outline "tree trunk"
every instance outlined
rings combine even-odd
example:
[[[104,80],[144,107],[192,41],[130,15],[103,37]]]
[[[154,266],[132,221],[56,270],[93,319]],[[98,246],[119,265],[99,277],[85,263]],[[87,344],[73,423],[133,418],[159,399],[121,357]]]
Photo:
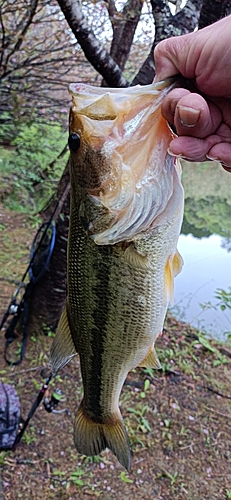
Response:
[[[199,19],[202,0],[188,0],[184,8],[179,11],[174,15],[172,14],[166,1],[162,0],[151,0],[153,15],[155,22],[155,38],[149,54],[132,83],[133,86],[139,84],[144,85],[149,84],[153,81],[155,74],[154,56],[153,55],[155,46],[162,40],[169,37],[186,34],[192,32],[197,27]]]
[[[69,225],[70,197],[69,168],[67,164],[63,175],[59,184],[56,196],[52,198],[45,209],[41,214],[44,221],[48,221],[58,203],[56,214],[53,219],[56,223],[56,234],[55,245],[52,254],[49,266],[45,273],[34,287],[30,300],[29,309],[30,313],[29,320],[29,332],[34,334],[43,332],[46,333],[47,329],[54,331],[57,325],[66,297],[66,264],[67,242],[68,231]]]
[[[120,68],[122,72],[123,71],[129,55],[131,48],[136,29],[139,22],[143,4],[143,0],[128,0],[123,9],[121,17],[116,8],[115,4],[113,0],[109,0],[108,7],[109,15],[111,19],[113,32],[113,39],[111,44],[110,55]],[[104,78],[102,81],[101,86],[108,86],[107,80]]]
[[[42,214],[44,220],[48,220],[53,211],[58,199],[62,199],[62,206],[57,219],[57,237],[49,268],[35,287],[30,306],[30,331],[34,333],[42,330],[42,326],[45,325],[54,330],[59,319],[66,295],[66,259],[67,237],[69,222],[69,190],[68,186],[69,174],[68,164],[58,187],[57,195],[48,205]],[[167,2],[163,0],[152,0],[153,13],[155,20],[156,33],[154,42],[149,55],[131,85],[152,83],[155,72],[154,68],[153,49],[158,42],[166,37],[183,34],[193,31],[197,27],[200,17],[200,27],[210,24],[231,11],[230,1],[226,0],[213,2],[206,0],[188,0],[184,8],[177,12],[175,16],[171,14]],[[101,46],[96,44],[94,35],[84,21],[81,29],[82,11],[79,11],[79,2],[74,0],[57,0],[63,12],[86,55],[89,60],[105,79],[107,84],[115,87],[127,86],[128,82],[122,75],[121,71],[112,59]],[[123,66],[125,54],[119,54],[119,47],[114,47],[113,52]]]
[[[90,29],[82,12],[81,0],[57,0],[64,15],[72,31],[79,43],[87,59],[92,65],[104,78],[109,86],[114,87],[125,87],[129,85],[129,83],[123,75],[119,67],[112,58],[102,46],[95,36],[92,30]]]
[[[143,0],[131,0],[125,4],[122,14],[122,20],[118,18],[119,19],[112,20],[113,32],[113,38],[111,46],[110,55],[119,66],[123,72],[124,67],[129,55],[134,36],[140,17],[143,4]]]
[[[208,25],[212,24],[218,20],[223,18],[231,13],[231,0],[213,0],[211,3],[211,0],[203,0],[203,4],[201,9],[199,21],[199,29],[206,27]]]

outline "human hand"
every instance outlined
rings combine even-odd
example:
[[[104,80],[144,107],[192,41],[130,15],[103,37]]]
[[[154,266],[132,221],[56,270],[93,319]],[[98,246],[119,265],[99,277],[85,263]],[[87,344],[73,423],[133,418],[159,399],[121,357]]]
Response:
[[[178,137],[172,140],[169,148],[171,153],[192,161],[203,161],[210,159],[220,161],[225,169],[231,172],[231,47],[230,43],[231,15],[220,21],[194,33],[164,40],[157,45],[154,52],[156,68],[155,82],[180,73],[186,78],[192,80],[198,93],[192,93],[185,89],[177,88],[171,91],[165,98],[162,105],[162,113],[167,120],[175,125]]]

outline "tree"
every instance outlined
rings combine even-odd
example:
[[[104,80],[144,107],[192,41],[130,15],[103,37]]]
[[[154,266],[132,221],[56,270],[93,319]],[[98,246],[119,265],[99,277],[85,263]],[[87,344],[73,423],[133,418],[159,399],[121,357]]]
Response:
[[[33,86],[43,82],[45,90],[36,88],[44,100],[54,106],[60,96],[58,92],[71,73],[68,57],[64,57],[65,51],[74,48],[76,60],[80,61],[80,54],[84,53],[86,58],[102,78],[101,84],[116,87],[122,87],[130,85],[151,83],[155,73],[153,50],[156,44],[164,38],[187,33],[216,21],[231,12],[231,0],[221,0],[212,3],[208,0],[188,0],[182,8],[180,0],[150,0],[149,15],[155,28],[153,38],[146,32],[146,39],[142,38],[142,27],[140,28],[139,47],[145,48],[146,56],[139,50],[139,57],[132,60],[133,75],[128,79],[127,72],[129,56],[138,43],[135,37],[143,17],[145,3],[140,0],[125,0],[120,3],[110,0],[83,3],[79,0],[57,0],[57,3],[44,0],[21,0],[16,5],[10,0],[3,0],[0,21],[2,28],[1,82],[4,101],[8,106],[9,84],[20,89],[24,78],[29,75],[28,86],[28,97],[33,94]],[[68,196],[63,201],[65,216],[57,218],[57,229],[59,236],[55,246],[51,264],[42,282],[38,284],[35,293],[37,299],[33,301],[32,320],[39,312],[42,321],[54,328],[58,320],[62,304],[65,299],[65,254],[66,246],[65,239],[68,228]],[[57,46],[53,41],[51,53],[46,42],[41,54],[41,42],[36,38],[32,53],[29,49],[26,36],[29,32],[33,20],[35,26],[40,22],[45,12],[45,26],[55,30],[59,22],[65,22],[56,8],[58,4],[67,23],[60,28],[60,34],[56,38]],[[44,80],[44,75],[38,74],[38,67],[48,68],[52,67],[56,74]],[[52,212],[55,202],[53,198],[46,211],[42,213],[43,217]],[[66,189],[62,180],[58,188],[58,196],[62,196]],[[50,94],[50,90],[58,81],[57,92]],[[57,308],[57,295],[54,291],[60,289]],[[17,32],[17,40],[12,33],[12,28]],[[110,29],[102,30],[108,23],[110,23]],[[13,57],[20,52],[22,48],[19,59]],[[54,53],[59,54],[61,59],[55,58]],[[66,168],[64,177],[68,178],[68,172]],[[17,97],[14,93],[14,98],[17,106]],[[49,314],[53,311],[52,320]],[[62,280],[63,286],[59,287]],[[111,28],[111,40],[109,34]]]
[[[1,96],[0,103],[1,120],[6,119],[5,111],[13,113],[16,118],[31,117],[35,119],[60,119],[63,111],[65,121],[70,99],[67,92],[68,83],[78,80],[99,83],[99,77],[103,76],[102,85],[120,87],[137,84],[146,84],[152,81],[155,73],[153,55],[153,49],[160,40],[167,37],[191,32],[198,27],[203,27],[231,12],[231,0],[221,0],[214,2],[207,0],[188,0],[182,9],[180,0],[146,0],[122,0],[118,3],[113,0],[85,0],[19,0],[15,2],[11,0],[0,0],[0,92]],[[148,20],[149,28],[144,28]]]
[[[143,5],[139,0],[128,0],[124,4],[122,10],[118,10],[117,5],[114,0],[109,0],[105,2],[112,27],[113,34],[110,51],[106,52],[101,40],[96,37],[93,30],[86,21],[81,0],[57,0],[70,28],[78,41],[86,57],[93,66],[103,77],[103,84],[114,87],[122,87],[132,84],[150,84],[155,74],[153,54],[154,47],[163,39],[172,36],[188,33],[199,27],[200,28],[213,22],[223,17],[231,12],[231,0],[222,0],[212,3],[207,0],[187,0],[185,5],[182,9],[180,0],[150,0],[152,11],[153,23],[155,27],[155,35],[148,56],[131,82],[125,80],[123,73],[125,63],[128,59],[137,26],[140,18]],[[174,14],[172,8],[176,7]]]
[[[109,0],[106,5],[112,26],[113,35],[110,52],[105,51],[100,40],[96,38],[94,32],[89,26],[84,17],[81,0],[57,0],[58,3],[72,31],[89,61],[99,73],[103,76],[104,80],[109,86],[116,87],[122,87],[130,85],[122,72],[129,55],[134,37],[136,28],[140,17],[143,4],[140,0],[128,0],[124,5],[122,11],[119,11],[114,0]],[[153,50],[155,46],[161,39],[178,34],[187,33],[194,30],[198,25],[202,0],[188,0],[184,8],[179,10],[176,14],[172,14],[170,7],[175,1],[169,2],[166,0],[151,0],[152,12],[155,29],[155,36],[147,59],[135,79],[133,83],[147,84],[151,82],[154,76],[154,71]]]
[[[65,124],[69,103],[69,98],[67,90],[68,84],[77,78],[76,71],[76,63],[87,64],[76,40],[74,40],[69,30],[57,4],[53,1],[47,0],[20,0],[16,2],[9,0],[0,0],[0,44],[1,48],[0,55],[0,107],[1,121],[8,119],[21,120],[26,118],[30,120],[47,119],[51,120],[60,119],[60,112],[63,108]]]

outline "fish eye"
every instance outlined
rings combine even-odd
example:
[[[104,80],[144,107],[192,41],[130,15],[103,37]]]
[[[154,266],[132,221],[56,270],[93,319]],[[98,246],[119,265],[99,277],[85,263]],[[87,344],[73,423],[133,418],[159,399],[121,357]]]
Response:
[[[68,144],[71,151],[75,153],[76,152],[77,152],[80,146],[80,136],[76,133],[71,133],[69,136],[68,140]]]

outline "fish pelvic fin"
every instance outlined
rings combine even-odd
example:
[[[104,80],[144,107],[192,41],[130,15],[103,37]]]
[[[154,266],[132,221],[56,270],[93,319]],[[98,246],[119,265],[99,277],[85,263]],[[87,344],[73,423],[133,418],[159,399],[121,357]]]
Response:
[[[141,363],[140,362],[139,367],[152,368],[161,369],[161,364],[159,360],[154,347],[152,347],[148,352],[148,353]]]
[[[182,258],[180,254],[177,250],[173,257],[169,257],[166,264],[165,269],[165,278],[167,297],[167,298],[173,306],[174,302],[174,278],[180,273],[184,263]]]
[[[53,342],[51,346],[50,358],[51,367],[53,375],[56,375],[58,371],[64,367],[72,358],[72,357],[76,355],[76,349],[73,342],[70,329],[69,324],[66,304],[60,318],[57,328],[56,335]]]
[[[94,422],[85,414],[82,401],[75,418],[74,429],[74,439],[75,445],[79,453],[89,456],[99,455],[104,449],[109,448],[114,454],[125,469],[130,470],[130,450],[127,433],[121,415],[116,416],[106,423],[100,423]]]
[[[177,250],[174,256],[172,261],[173,275],[175,278],[181,271],[184,263],[183,259],[178,250]]]

